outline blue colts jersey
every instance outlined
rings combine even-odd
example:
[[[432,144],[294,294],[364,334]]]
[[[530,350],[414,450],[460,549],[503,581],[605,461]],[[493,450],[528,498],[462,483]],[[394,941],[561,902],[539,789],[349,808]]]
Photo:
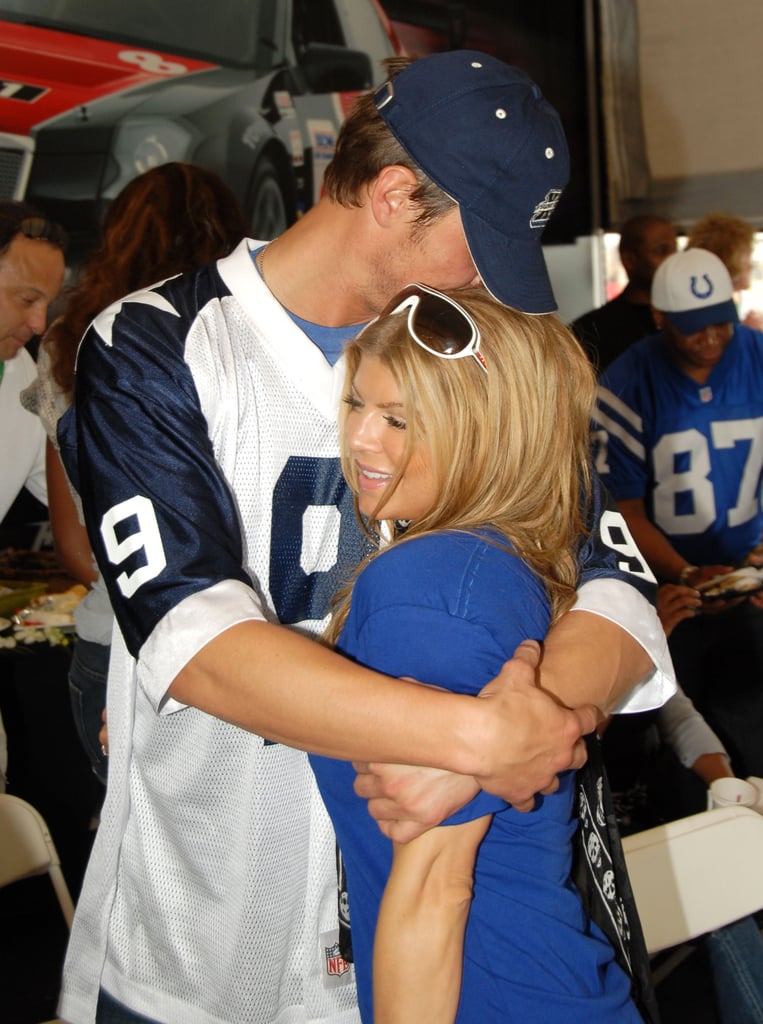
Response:
[[[662,335],[655,335],[632,346],[602,375],[594,421],[594,439],[597,445],[597,468],[617,501],[643,497],[649,518],[662,530],[682,556],[693,564],[732,563],[742,559],[760,540],[763,526],[760,497],[763,462],[763,335],[739,325],[725,353],[702,387],[678,369],[668,354]]]

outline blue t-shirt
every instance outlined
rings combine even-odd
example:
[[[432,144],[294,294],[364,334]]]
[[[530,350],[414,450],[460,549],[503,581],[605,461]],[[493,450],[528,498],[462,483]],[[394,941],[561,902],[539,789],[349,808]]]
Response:
[[[649,518],[659,527],[679,553],[693,564],[732,564],[744,558],[763,536],[760,494],[763,465],[763,334],[737,324],[731,343],[702,386],[676,366],[660,333],[634,344],[601,375],[593,435],[598,443],[597,468],[615,500],[643,498]]]
[[[451,824],[494,812],[494,819],[480,847],[476,863],[474,894],[467,928],[459,1024],[500,1022],[636,1022],[640,1019],[630,1000],[630,981],[615,963],[611,946],[589,922],[569,877],[576,821],[573,815],[575,773],[564,773],[558,793],[539,799],[536,811],[524,815],[484,792],[451,820]],[[549,602],[540,581],[517,556],[476,535],[445,532],[396,544],[376,558],[360,576],[354,588],[352,606],[338,646],[360,663],[395,676],[405,675],[454,691],[475,694],[497,674],[523,638],[543,639],[550,623]],[[318,784],[333,821],[346,866],[354,953],[362,1020],[372,1024],[372,950],[379,905],[391,866],[392,848],[368,814],[366,804],[353,793],[354,771],[349,763],[311,755]]]

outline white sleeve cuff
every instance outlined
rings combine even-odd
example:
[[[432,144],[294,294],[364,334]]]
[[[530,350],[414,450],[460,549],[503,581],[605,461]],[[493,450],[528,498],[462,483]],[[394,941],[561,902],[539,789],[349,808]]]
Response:
[[[137,680],[158,713],[169,713],[181,710],[185,705],[166,695],[168,688],[185,665],[208,643],[230,627],[244,621],[265,621],[256,595],[250,586],[236,580],[226,580],[186,598],[168,612],[156,626],[140,650],[137,666]]]
[[[664,631],[654,606],[631,585],[621,580],[612,578],[590,580],[579,589],[573,611],[584,611],[598,615],[620,626],[640,644],[651,658],[654,668],[644,679],[640,681],[616,709],[614,713],[636,713],[660,707],[676,692],[675,674]]]

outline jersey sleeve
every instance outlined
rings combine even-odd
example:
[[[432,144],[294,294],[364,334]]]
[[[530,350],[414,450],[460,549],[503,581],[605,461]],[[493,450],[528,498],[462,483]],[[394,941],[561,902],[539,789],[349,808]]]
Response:
[[[616,710],[621,713],[632,713],[660,707],[676,690],[675,675],[663,629],[656,611],[657,580],[637,546],[607,486],[611,476],[606,458],[608,434],[598,406],[593,417],[592,431],[594,447],[597,452],[592,502],[587,535],[581,549],[580,561],[581,577],[574,611],[586,611],[612,621],[636,640],[648,654],[654,666],[653,671],[640,682]],[[613,366],[622,368],[624,361],[618,360]],[[638,467],[634,472],[634,478],[644,471]],[[603,471],[603,481],[597,474]]]
[[[650,600],[654,600],[656,593],[654,577],[638,549],[612,496],[595,470],[592,474],[592,498],[588,517],[586,534],[580,549],[580,586],[598,578],[617,578],[635,587]]]
[[[184,359],[184,344],[192,315],[173,300],[171,282],[162,287],[132,296],[101,314],[86,333],[78,355],[76,401],[59,423],[59,440],[66,469],[82,498],[90,539],[125,641],[132,656],[138,658],[158,624],[173,611],[179,632],[174,646],[197,645],[209,628],[203,617],[190,622],[189,603],[197,596],[226,584],[231,604],[240,608],[239,617],[257,616],[249,580],[243,568],[242,545],[235,502],[217,463],[191,371]],[[175,666],[190,657],[193,649],[176,657]],[[235,622],[234,610],[229,606],[226,615]]]
[[[616,361],[613,367],[602,375],[598,389],[593,418],[592,438],[596,454],[596,467],[608,489],[616,501],[646,497],[649,478],[643,424],[643,413],[637,391],[639,368],[630,358]]]

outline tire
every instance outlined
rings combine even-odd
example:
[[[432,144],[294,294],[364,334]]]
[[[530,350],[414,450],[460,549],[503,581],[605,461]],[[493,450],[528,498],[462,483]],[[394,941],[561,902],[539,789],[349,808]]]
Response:
[[[248,211],[252,238],[270,240],[284,232],[289,225],[289,219],[284,195],[275,166],[269,158],[264,157],[257,164],[253,173],[249,194]]]

